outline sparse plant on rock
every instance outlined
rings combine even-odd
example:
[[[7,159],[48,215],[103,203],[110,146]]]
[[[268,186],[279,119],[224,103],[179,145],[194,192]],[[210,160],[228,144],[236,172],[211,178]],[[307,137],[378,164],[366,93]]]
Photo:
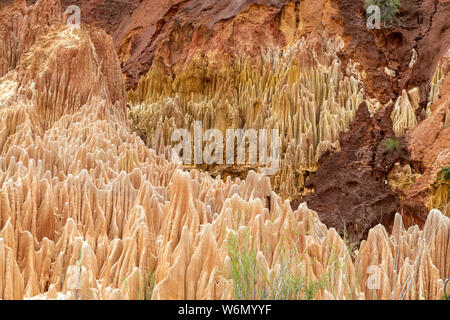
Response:
[[[328,54],[314,58],[311,66],[286,49],[267,54],[258,70],[253,63],[237,60],[227,76],[196,77],[196,70],[202,70],[202,61],[168,86],[160,74],[152,73],[136,93],[144,99],[131,105],[132,119],[149,129],[144,132],[153,138],[152,149],[134,133],[126,115],[127,103],[124,79],[112,40],[102,29],[86,25],[74,32],[60,22],[60,0],[41,0],[26,8],[23,0],[12,14],[1,16],[0,38],[10,40],[0,42],[0,170],[0,300],[43,299],[53,300],[80,299],[229,300],[234,299],[412,299],[440,299],[445,291],[444,282],[449,276],[448,235],[450,231],[447,184],[440,174],[430,201],[431,210],[423,224],[410,226],[411,218],[397,213],[388,229],[383,225],[373,226],[360,243],[350,242],[335,229],[323,223],[318,213],[308,208],[307,202],[300,203],[296,209],[275,190],[269,176],[251,171],[242,179],[215,177],[201,170],[185,170],[173,150],[162,143],[162,133],[170,133],[171,128],[190,128],[194,120],[201,119],[211,128],[281,128],[286,162],[278,181],[281,191],[289,195],[302,181],[289,180],[292,175],[315,169],[320,155],[342,141],[340,131],[369,128],[361,137],[371,138],[377,134],[365,121],[376,121],[366,109],[354,115],[366,95],[361,82],[352,76],[350,63],[344,68],[336,57],[336,49],[343,47],[331,41],[325,44]],[[363,219],[378,212],[364,209],[369,201],[375,203],[381,217],[388,211],[385,198],[357,186],[347,191],[358,195],[357,203],[363,209],[351,218],[350,231],[368,223]],[[361,156],[369,155],[374,147],[402,151],[407,142],[393,131],[375,145],[361,144],[371,148]],[[350,176],[326,175],[327,179],[366,183],[369,169]],[[399,129],[415,124],[401,114],[411,115],[409,106],[393,116]],[[445,149],[430,166],[434,174],[448,164]],[[325,196],[335,204],[349,200],[329,187]],[[332,166],[333,171],[359,169],[344,159],[341,166]],[[232,82],[226,90],[220,89],[223,77]],[[448,138],[437,141],[446,149]],[[433,150],[423,148],[427,155],[438,154]],[[364,116],[364,127],[359,127],[360,115]],[[449,168],[445,167],[442,174],[449,177]],[[330,212],[337,218],[343,211]],[[350,126],[357,116],[357,126]],[[304,50],[302,41],[297,48]]]
[[[390,152],[398,150],[400,146],[400,141],[396,138],[392,137],[385,139],[384,147],[386,152]]]
[[[450,167],[446,167],[441,170],[442,176],[442,180],[450,180]]]

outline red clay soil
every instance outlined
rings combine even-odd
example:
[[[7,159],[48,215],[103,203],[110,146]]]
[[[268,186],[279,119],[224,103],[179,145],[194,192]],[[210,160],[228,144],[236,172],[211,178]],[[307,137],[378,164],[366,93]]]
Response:
[[[392,106],[371,117],[365,102],[359,106],[354,120],[348,132],[341,134],[340,142],[342,147],[340,152],[324,154],[319,162],[319,169],[306,183],[306,188],[313,188],[314,192],[301,200],[307,202],[309,208],[316,211],[323,222],[329,227],[333,227],[343,234],[345,233],[353,241],[358,241],[364,238],[370,228],[379,223],[389,226],[400,206],[398,196],[387,184],[387,174],[397,161],[408,162],[409,156],[405,141],[398,139],[399,145],[397,149],[389,150],[386,146],[386,140],[394,136],[390,117]],[[299,204],[293,204],[294,209]]]
[[[415,214],[415,219],[424,222],[427,216],[428,210],[424,205],[430,196],[430,185],[436,181],[441,168],[450,166],[450,128],[443,125],[445,114],[450,109],[450,73],[448,72],[450,68],[450,53],[443,58],[444,64],[444,74],[447,74],[440,89],[440,97],[438,101],[431,106],[432,115],[407,134],[408,146],[411,153],[411,163],[417,172],[423,173],[415,182],[411,189],[406,192],[405,199],[403,205],[406,211]]]
[[[161,57],[170,72],[178,72],[197,50],[210,53],[216,51],[227,54],[245,51],[250,54],[259,54],[260,50],[273,45],[286,45],[286,39],[281,29],[281,14],[287,5],[295,5],[295,12],[292,21],[294,29],[300,21],[303,25],[303,30],[298,30],[301,35],[315,36],[315,32],[342,35],[346,43],[344,60],[349,58],[360,63],[366,74],[365,83],[368,93],[385,103],[401,94],[401,90],[416,87],[421,88],[421,102],[424,107],[429,86],[429,81],[440,57],[450,48],[450,0],[403,0],[396,25],[380,30],[368,30],[366,26],[366,16],[362,0],[289,0],[102,0],[62,0],[63,9],[72,4],[81,6],[82,22],[95,25],[104,29],[112,35],[119,58],[123,61],[122,69],[127,79],[128,88],[134,88],[140,77],[148,71],[155,58]],[[409,69],[414,48],[417,52],[417,62]],[[385,73],[386,66],[397,74],[392,78]],[[241,15],[250,9],[251,15]],[[28,0],[29,4],[36,0]]]
[[[129,88],[134,87],[142,75],[147,72],[155,59],[159,58],[167,68],[169,73],[178,73],[198,51],[210,54],[216,52],[225,55],[240,52],[259,54],[263,50],[277,44],[282,46],[286,44],[277,24],[283,3],[288,1],[224,0],[220,1],[206,0],[176,1],[153,0],[143,2],[142,6],[137,9],[133,18],[123,31],[115,35],[119,57],[123,60],[122,69],[127,78],[127,84]],[[256,9],[249,15],[241,19],[234,19],[239,13],[249,9],[251,5],[260,3],[268,7]]]
[[[415,0],[401,1],[401,5],[398,20],[394,26],[380,30],[369,31],[365,26],[366,22],[365,13],[363,6],[363,1],[347,0],[336,0],[340,11],[344,17],[346,49],[347,55],[360,63],[368,75],[365,83],[369,93],[384,103],[401,94],[401,90],[420,87],[421,99],[421,104],[424,108],[429,88],[429,83],[440,57],[444,55],[450,47],[450,0]],[[396,72],[395,77],[391,78],[383,72],[385,66]],[[417,60],[413,67],[409,68],[414,48],[417,52]]]
[[[421,87],[422,102],[424,104],[430,79],[439,59],[450,47],[450,2],[446,0],[420,0],[402,1],[397,26],[371,31],[366,28],[366,20],[363,1],[347,0],[314,0],[300,1],[278,0],[145,0],[138,1],[125,0],[62,0],[63,8],[72,3],[81,6],[83,22],[96,25],[103,28],[112,35],[117,51],[124,62],[121,68],[127,77],[128,87],[134,87],[141,76],[147,72],[156,57],[161,57],[169,69],[174,66],[183,66],[197,50],[208,52],[219,50],[224,54],[245,50],[249,53],[259,54],[259,50],[272,45],[286,45],[286,40],[281,30],[281,16],[284,6],[295,4],[295,15],[291,23],[303,22],[304,28],[301,34],[314,36],[315,31],[342,35],[346,43],[345,56],[359,62],[367,75],[365,82],[369,94],[384,102],[399,95],[404,88]],[[409,67],[414,47],[418,54],[417,61],[413,68]],[[383,71],[386,66],[395,71],[397,76],[391,78]],[[251,9],[251,15],[239,15]]]
[[[216,51],[222,54],[230,54],[242,51],[256,55],[266,47],[286,44],[286,39],[281,29],[281,17],[284,7],[294,4],[295,12],[292,21],[294,29],[300,21],[304,29],[297,31],[302,35],[315,36],[315,32],[342,35],[346,43],[344,60],[349,58],[360,63],[366,74],[365,83],[368,93],[385,103],[401,94],[401,90],[416,87],[421,89],[421,103],[424,107],[430,80],[440,57],[450,48],[450,0],[416,0],[402,1],[397,23],[391,27],[371,31],[366,28],[366,17],[363,1],[343,0],[208,0],[62,0],[63,9],[72,4],[80,5],[82,13],[82,22],[95,25],[104,29],[112,35],[119,57],[123,61],[122,69],[127,79],[127,88],[134,88],[140,77],[148,71],[155,58],[161,57],[170,72],[178,72],[197,50],[210,53]],[[409,69],[414,48],[417,52],[417,62]],[[386,66],[397,74],[392,78],[385,73]],[[241,15],[250,10],[251,14]],[[36,0],[28,0],[29,4]]]
[[[149,70],[155,58],[160,57],[169,69],[183,66],[198,48],[205,52],[221,49],[222,53],[252,50],[259,53],[261,49],[275,45],[285,45],[284,39],[281,35],[278,26],[280,12],[283,6],[288,0],[137,0],[62,0],[63,9],[70,5],[80,5],[82,23],[94,25],[105,29],[113,38],[118,55],[122,62],[122,68],[127,80],[127,88],[135,87],[140,78]],[[253,5],[264,8],[251,17],[245,18],[237,22],[233,21],[233,34],[229,34],[222,22],[233,19],[240,13],[246,10]],[[29,0],[30,5],[37,1]]]

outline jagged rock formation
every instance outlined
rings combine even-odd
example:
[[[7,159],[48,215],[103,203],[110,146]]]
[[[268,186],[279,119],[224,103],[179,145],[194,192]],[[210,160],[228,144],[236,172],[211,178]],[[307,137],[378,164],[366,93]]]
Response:
[[[447,73],[440,64],[433,78],[432,73],[439,57],[450,47],[446,35],[448,22],[446,18],[450,9],[445,1],[415,2],[401,8],[397,25],[374,31],[367,30],[362,1],[315,1],[243,2],[233,10],[229,1],[199,3],[195,1],[168,3],[152,16],[150,24],[144,25],[140,17],[153,4],[143,1],[138,8],[126,33],[129,37],[116,43],[130,87],[138,86],[130,95],[133,119],[140,135],[147,140],[147,145],[157,148],[163,135],[166,146],[174,128],[190,128],[194,119],[207,123],[205,130],[213,127],[223,129],[231,127],[260,128],[280,127],[282,132],[282,168],[277,177],[272,178],[272,186],[282,196],[298,203],[302,201],[302,197],[313,191],[314,184],[304,185],[316,170],[318,159],[329,150],[339,151],[339,134],[347,130],[360,103],[364,99],[372,114],[382,106],[395,105],[391,115],[395,137],[402,141],[402,136],[415,129],[422,120],[431,115],[431,104],[436,102],[443,79]],[[366,223],[369,227],[382,220],[392,224],[393,214],[403,205],[406,189],[398,191],[392,184],[381,176],[393,175],[393,166],[409,166],[411,173],[409,180],[424,174],[416,159],[403,158],[387,162],[390,166],[377,173],[377,188],[380,193],[389,192],[389,214],[380,213]],[[298,38],[302,44],[299,51],[314,52],[329,59],[320,68],[316,58],[300,56],[312,65],[313,73],[303,71],[308,64],[289,61],[292,50],[298,51]],[[424,197],[419,204],[416,196],[415,209],[408,210],[408,225],[424,223],[426,214],[432,207]],[[203,166],[202,169],[218,174],[244,177],[249,169],[258,170],[255,166],[222,167]],[[316,97],[315,109],[317,114],[315,121],[297,111],[307,109],[303,101],[312,94]],[[310,86],[312,75],[319,72],[319,79],[341,79],[348,92],[342,98],[342,84],[319,80],[319,86]],[[351,199],[345,198],[348,207],[340,211],[361,211],[360,204],[353,204]],[[360,145],[376,150],[381,139],[371,139],[372,145]],[[428,193],[435,181],[428,180],[422,187]],[[440,208],[445,211],[446,198],[439,197]],[[358,182],[360,186],[365,185],[365,175],[360,175]],[[277,54],[272,54],[274,46],[284,48]],[[366,173],[379,170],[365,167],[360,169]],[[338,45],[329,39],[343,39],[344,43]],[[321,98],[317,90],[328,92],[328,96]],[[387,192],[385,181],[394,188]],[[334,44],[334,50],[328,50],[330,42]],[[442,41],[434,40],[438,36],[444,37]],[[326,209],[320,216],[329,215]],[[265,60],[273,68],[266,68]],[[332,223],[333,228],[343,224]],[[327,117],[322,111],[328,108]],[[336,62],[340,67],[335,73]],[[338,188],[345,189],[343,182]],[[366,213],[360,219],[368,218]]]
[[[358,241],[366,236],[369,229],[379,223],[390,226],[399,207],[399,202],[396,195],[387,184],[386,177],[390,169],[397,162],[408,160],[408,151],[400,140],[398,148],[389,148],[389,141],[395,137],[390,117],[394,106],[382,110],[375,115],[371,117],[366,104],[362,103],[358,109],[356,117],[347,133],[342,134],[341,139],[342,150],[338,152],[325,154],[318,163],[319,170],[306,182],[306,187],[316,191],[304,198],[310,208],[318,212],[321,219],[329,226],[334,226],[341,232],[347,232],[353,241]]]
[[[35,40],[36,36],[49,30],[50,27],[61,23],[62,19],[61,12],[61,2],[57,0],[55,1],[39,1],[33,6],[27,6],[25,1],[16,1],[12,4],[5,6],[0,12],[0,34],[2,41],[0,44],[0,76],[4,75],[15,68],[23,54],[28,51]]]
[[[209,66],[199,54],[188,69],[173,79],[167,78],[167,83],[161,82],[162,73],[154,66],[147,76],[142,78],[137,89],[129,94],[131,109],[130,115],[138,131],[147,140],[147,144],[156,148],[162,138],[165,145],[170,145],[173,131],[180,128],[189,129],[193,135],[194,120],[202,121],[203,130],[218,129],[222,131],[224,136],[227,129],[279,129],[281,137],[281,168],[272,180],[275,190],[285,198],[297,199],[302,195],[306,176],[310,171],[314,171],[318,160],[326,151],[339,149],[339,133],[348,129],[358,106],[363,100],[364,90],[360,81],[352,75],[352,70],[342,70],[341,61],[335,57],[342,48],[343,42],[338,38],[323,45],[317,41],[311,42],[300,40],[290,47],[270,51],[262,56],[258,63],[254,63],[246,56],[223,61],[220,72],[215,72],[215,66]],[[229,165],[218,165],[209,170],[226,176],[229,172]],[[258,170],[258,165],[240,167],[240,176],[244,179],[249,169]]]
[[[19,28],[13,23],[1,32],[13,30],[26,34],[35,29],[34,38],[26,41],[22,36],[12,37],[1,52],[6,72],[0,79],[0,299],[42,299],[213,299],[248,298],[249,291],[263,299],[271,292],[274,298],[359,299],[439,299],[443,294],[443,279],[450,277],[450,219],[437,210],[431,211],[422,230],[416,225],[405,230],[400,214],[396,215],[390,236],[382,225],[372,228],[356,250],[332,228],[325,227],[316,213],[302,204],[295,210],[272,189],[269,178],[250,171],[245,180],[213,178],[207,173],[194,170],[186,172],[170,148],[158,146],[157,150],[151,149],[131,130],[132,124],[126,117],[127,97],[124,80],[112,40],[100,29],[84,26],[79,30],[60,25],[58,17],[46,13],[35,23],[46,25],[42,30],[33,24],[23,23]],[[0,14],[18,15],[24,23],[35,17],[37,8],[48,8],[55,2],[48,0],[38,0],[33,7],[9,7]],[[247,289],[245,268],[241,260],[247,253],[256,267],[257,284]],[[292,278],[302,289],[295,292],[290,285]],[[374,269],[379,280],[372,283]],[[386,122],[391,119],[389,111],[385,116]],[[11,52],[19,58],[9,59]],[[332,59],[328,66],[336,66]]]
[[[168,74],[177,74],[194,58],[197,50],[209,56],[218,55],[217,61],[226,55],[244,51],[253,56],[258,56],[260,51],[275,46],[283,47],[292,41],[306,35],[314,37],[324,32],[329,36],[341,36],[346,44],[343,55],[359,63],[365,72],[364,83],[369,93],[383,103],[400,96],[403,90],[408,91],[416,87],[420,88],[420,104],[423,109],[426,105],[429,83],[439,59],[450,47],[449,24],[450,6],[447,0],[408,1],[401,4],[398,21],[390,27],[371,31],[366,28],[366,18],[363,1],[343,0],[318,0],[314,1],[282,0],[243,0],[235,1],[175,0],[167,1],[143,0],[139,1],[121,0],[106,1],[101,0],[64,0],[62,5],[75,4],[82,6],[83,21],[103,27],[112,35],[127,78],[127,88],[135,88],[139,80],[156,61],[163,63]],[[386,67],[392,72],[386,73]]]
[[[399,211],[403,212],[406,225],[411,226],[417,224],[423,227],[430,209],[438,208],[448,215],[448,183],[442,180],[440,173],[442,169],[449,166],[449,141],[447,120],[450,109],[448,101],[448,58],[444,55],[434,77],[427,110],[421,110],[419,90],[416,88],[402,93],[395,102],[391,102],[379,110],[375,116],[371,116],[365,106],[361,105],[349,131],[342,134],[340,139],[341,151],[325,154],[318,164],[319,168],[306,184],[305,188],[314,189],[314,193],[303,198],[312,210],[316,210],[323,222],[341,231],[345,229],[355,239],[365,238],[368,230],[376,224],[380,222],[389,229],[393,224],[394,214]],[[420,114],[426,119],[419,124]]]
[[[416,180],[415,184],[406,192],[405,201],[405,207],[411,212],[415,212],[419,220],[425,221],[428,208],[438,208],[443,211],[446,215],[450,215],[448,186],[450,182],[441,173],[443,169],[450,167],[450,77],[449,69],[450,52],[441,59],[440,67],[437,69],[433,84],[434,90],[430,92],[433,104],[429,104],[428,117],[413,130],[407,134],[408,146],[411,151],[411,161],[412,165],[420,175]]]

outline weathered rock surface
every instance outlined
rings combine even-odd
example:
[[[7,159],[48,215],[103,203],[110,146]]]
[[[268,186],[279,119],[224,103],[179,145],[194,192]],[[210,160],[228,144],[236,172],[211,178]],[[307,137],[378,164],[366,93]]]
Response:
[[[432,78],[440,57],[449,49],[448,19],[450,8],[447,1],[416,1],[402,5],[398,19],[394,25],[373,31],[368,30],[362,1],[337,0],[333,1],[318,1],[242,2],[239,6],[226,1],[212,2],[181,1],[158,6],[158,11],[153,9],[149,25],[142,22],[155,2],[141,2],[128,29],[123,31],[123,36],[116,37],[116,44],[121,43],[118,53],[121,58],[129,87],[134,87],[140,78],[137,88],[140,98],[134,100],[134,104],[155,103],[166,106],[162,110],[173,109],[158,97],[176,87],[171,98],[180,94],[182,103],[191,93],[203,95],[196,100],[209,100],[208,93],[202,92],[199,88],[226,86],[228,77],[223,75],[223,62],[243,54],[255,60],[273,46],[286,47],[302,37],[309,39],[323,39],[341,36],[345,44],[337,53],[344,70],[354,62],[358,63],[353,69],[359,72],[367,94],[364,98],[375,97],[384,105],[390,100],[398,102],[392,114],[395,135],[400,136],[412,129],[425,118],[423,114],[428,101]],[[299,147],[288,157],[290,165],[296,168],[295,174],[283,174],[281,180],[286,179],[284,196],[289,193],[292,199],[300,199],[293,189],[303,192],[305,167],[298,164]],[[422,224],[430,207],[426,205],[429,197],[425,196],[421,200],[404,206],[415,208],[408,211],[411,222]],[[390,214],[383,214],[383,220],[388,224],[392,222],[393,215],[403,204],[404,192],[389,191]],[[376,150],[380,141],[376,139],[359,147]],[[429,193],[432,183],[430,178],[422,177],[427,182],[422,184],[422,192]],[[411,164],[413,175],[422,174],[420,166]],[[384,180],[380,178],[377,184],[381,193],[386,191]],[[362,173],[357,180],[360,187],[366,188]],[[371,225],[381,219],[379,213],[377,218],[372,219],[366,224]],[[379,170],[375,168],[357,168],[363,172]],[[352,200],[345,198],[348,206],[358,206]],[[179,88],[183,81],[191,83],[187,88]],[[393,166],[387,166],[383,174],[388,175]],[[403,157],[400,165],[408,165],[409,160]],[[162,77],[167,85],[155,85]],[[448,143],[442,140],[443,149],[448,148]],[[337,132],[345,130],[348,126],[340,126]],[[229,96],[217,90],[216,95]],[[257,82],[248,81],[258,89]],[[218,119],[231,119],[228,115]],[[329,141],[334,144],[337,139],[333,138]],[[146,77],[140,77],[150,69]],[[431,152],[430,159],[437,155]],[[244,121],[246,126],[254,126]]]
[[[318,164],[319,169],[306,184],[307,188],[315,189],[313,194],[303,198],[310,208],[317,211],[321,219],[329,226],[333,226],[341,231],[345,230],[358,239],[365,237],[365,233],[372,225],[382,222],[389,230],[395,213],[401,211],[408,226],[417,224],[421,226],[425,223],[429,209],[438,208],[448,215],[448,182],[442,182],[441,170],[450,166],[449,152],[450,148],[449,124],[450,120],[448,54],[443,57],[438,71],[441,75],[434,103],[430,100],[427,118],[419,124],[415,112],[420,109],[418,90],[404,91],[395,104],[379,111],[380,115],[371,116],[362,104],[348,132],[342,134],[340,141],[341,151],[325,154]],[[386,143],[394,144],[389,148]]]
[[[348,129],[358,107],[364,99],[365,90],[357,74],[351,74],[353,64],[344,69],[341,62],[336,56],[342,49],[343,41],[339,37],[327,39],[300,40],[282,49],[276,48],[263,54],[257,64],[248,55],[222,62],[219,74],[214,66],[209,65],[198,55],[187,70],[173,79],[164,77],[156,67],[146,76],[141,79],[137,89],[129,93],[130,117],[141,137],[156,150],[161,143],[170,145],[172,135],[176,129],[184,128],[193,134],[195,121],[202,121],[203,133],[210,129],[218,129],[225,138],[228,129],[250,128],[258,131],[261,138],[261,130],[278,130],[280,153],[278,168],[275,173],[270,173],[274,190],[285,199],[298,199],[304,192],[305,177],[309,171],[314,171],[321,155],[329,150],[339,149],[339,133]],[[250,169],[257,170],[264,164],[249,163],[237,165],[198,166],[197,169],[207,170],[214,175],[246,177]],[[268,144],[266,152],[272,154],[272,148]],[[372,112],[377,106],[370,104]]]
[[[345,42],[345,60],[350,58],[359,63],[366,74],[365,83],[369,93],[383,103],[400,95],[402,91],[419,87],[422,107],[426,104],[429,82],[440,58],[450,47],[449,21],[450,5],[446,0],[409,1],[402,3],[398,20],[393,26],[373,31],[367,29],[363,1],[341,0],[300,1],[278,0],[248,0],[236,1],[226,0],[218,1],[182,0],[160,1],[151,0],[131,1],[78,0],[74,1],[63,1],[63,7],[73,3],[81,6],[84,22],[94,24],[107,30],[112,35],[122,63],[122,69],[127,78],[127,88],[134,88],[142,76],[149,70],[155,59],[164,61],[168,73],[177,74],[189,63],[197,50],[209,56],[216,54],[221,56],[242,51],[257,56],[262,49],[275,45],[284,46],[294,39],[305,35],[314,37],[316,33],[325,33],[329,36],[342,36]],[[396,73],[394,78],[385,73],[385,66]]]
[[[278,294],[273,283],[285,283],[286,274],[318,287],[314,294],[315,299],[440,299],[443,294],[443,279],[450,277],[450,219],[437,210],[430,211],[422,230],[417,225],[406,229],[399,214],[395,215],[391,236],[382,225],[374,226],[356,251],[332,229],[321,222],[317,214],[302,203],[295,211],[272,190],[269,178],[251,171],[245,180],[212,178],[206,173],[195,171],[185,172],[170,148],[149,149],[131,129],[131,124],[126,117],[126,97],[125,84],[112,39],[102,30],[85,26],[80,30],[67,28],[57,14],[37,15],[39,8],[53,8],[53,0],[38,0],[34,6],[26,7],[23,1],[1,13],[15,18],[2,25],[1,35],[9,38],[0,51],[3,73],[0,79],[0,299],[7,299],[227,299],[248,297],[238,283],[247,279],[232,271],[250,251],[258,270],[255,286],[259,298],[267,298],[262,292]],[[360,168],[372,158],[376,177],[402,154],[387,156],[379,149],[368,148],[364,153],[358,153],[359,143],[347,142],[342,148]],[[375,127],[392,131],[390,112],[385,111],[366,123],[356,120],[346,137],[356,135],[364,143],[381,141],[381,132]],[[378,290],[370,289],[367,280],[374,266],[381,274]],[[282,298],[305,299],[302,290]],[[355,118],[360,119],[368,113],[363,104]],[[392,208],[382,207],[390,216]]]
[[[411,163],[421,175],[416,180],[414,185],[407,191],[404,203],[405,207],[412,213],[413,211],[417,216],[417,220],[424,222],[429,208],[440,208],[445,214],[450,215],[448,188],[450,181],[446,181],[440,174],[442,169],[450,167],[450,75],[449,71],[450,61],[450,51],[442,59],[442,69],[443,79],[436,102],[430,106],[431,115],[411,131],[407,135],[408,147],[411,151]]]
[[[362,103],[359,107],[356,116],[347,133],[343,133],[340,140],[341,151],[324,155],[318,164],[319,170],[306,182],[306,187],[314,190],[314,193],[303,198],[310,208],[318,212],[322,221],[329,226],[333,226],[342,232],[347,232],[352,239],[358,241],[366,237],[368,230],[377,224],[391,225],[400,204],[397,196],[387,184],[386,178],[389,171],[396,162],[408,161],[408,150],[400,140],[398,149],[389,149],[387,142],[395,137],[390,116],[393,107],[382,110],[377,114],[371,117],[366,104]]]
[[[401,2],[400,13],[397,21],[393,26],[379,30],[370,31],[365,28],[366,20],[362,1],[338,0],[339,10],[343,16],[347,54],[360,63],[367,74],[366,86],[380,101],[384,103],[401,95],[402,90],[409,90],[416,87],[420,87],[421,101],[422,108],[426,106],[429,84],[440,57],[446,53],[450,47],[450,22],[448,18],[450,14],[450,3],[445,0],[433,0],[421,1],[417,0]],[[391,77],[383,71],[386,67],[395,72],[395,76]],[[414,50],[417,56],[413,60]],[[410,66],[415,59],[415,63]]]

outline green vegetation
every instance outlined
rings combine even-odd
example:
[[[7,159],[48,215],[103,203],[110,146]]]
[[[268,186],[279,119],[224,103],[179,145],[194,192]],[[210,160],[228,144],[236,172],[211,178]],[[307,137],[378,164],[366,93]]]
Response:
[[[450,180],[450,167],[446,167],[441,170],[440,174],[442,174],[442,180]]]
[[[446,187],[447,189],[447,198],[450,197],[450,189],[448,186],[448,181],[450,181],[450,167],[444,167],[440,172],[441,179],[443,183],[442,185]],[[448,201],[447,203],[444,210],[445,213],[447,211]]]
[[[153,270],[150,270],[148,274],[147,284],[144,290],[145,296],[145,300],[151,300],[152,294],[153,296],[153,292],[156,282],[156,280],[155,275]]]
[[[231,272],[234,283],[234,294],[236,299],[256,299],[259,294],[257,291],[258,282],[264,282],[266,276],[260,265],[257,262],[257,254],[256,250],[248,248],[247,242],[242,249],[238,247],[236,236],[233,235],[229,244],[229,251],[231,259]]]
[[[381,18],[381,22],[386,26],[388,23],[392,23],[395,19],[397,15],[399,12],[400,0],[364,0],[365,8],[366,9],[371,5],[375,5],[379,7],[380,9]]]
[[[398,150],[400,146],[400,141],[396,138],[391,137],[386,139],[384,144],[385,150],[386,151],[390,152]]]
[[[278,300],[288,300],[292,299],[307,300],[314,300],[317,296],[320,290],[324,289],[328,281],[328,276],[315,281],[308,281],[301,275],[302,271],[299,267],[292,265],[292,259],[283,254],[281,260],[279,272],[270,276],[265,267],[258,258],[258,254],[256,249],[251,248],[250,243],[250,236],[247,231],[244,236],[244,241],[239,243],[235,234],[231,236],[229,242],[229,252],[231,260],[231,275],[234,285],[234,298],[238,300],[259,300],[263,299]]]
[[[137,300],[151,300],[151,299],[155,285],[155,276],[154,271],[150,269],[145,277],[139,274],[137,291],[134,294],[134,299]],[[132,296],[130,290],[128,282],[126,278],[122,278],[120,282],[123,286],[128,296],[128,299],[131,299]]]

